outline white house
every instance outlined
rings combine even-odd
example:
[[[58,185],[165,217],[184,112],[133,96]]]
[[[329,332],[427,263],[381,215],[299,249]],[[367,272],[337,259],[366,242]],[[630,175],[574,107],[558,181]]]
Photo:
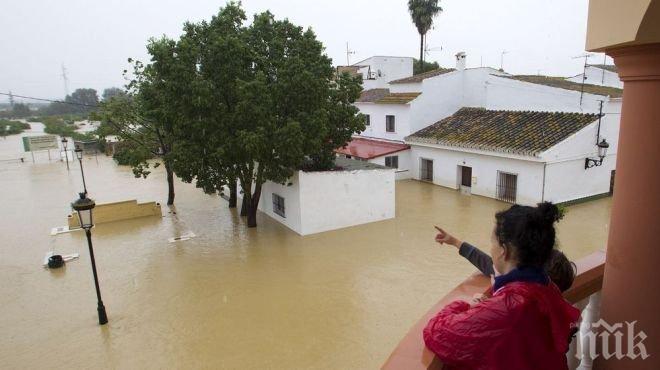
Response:
[[[395,173],[393,169],[360,161],[338,158],[336,162],[338,169],[333,171],[317,171],[313,172],[297,171],[289,181],[292,185],[284,185],[268,182],[263,184],[259,210],[301,235],[306,235],[388,219],[395,218]]]
[[[615,102],[622,94],[622,90],[610,87],[576,83],[559,77],[524,75],[511,75],[488,67],[466,68],[466,53],[458,53],[456,57],[456,68],[442,68],[421,74],[391,81],[386,88],[365,90],[355,104],[366,117],[367,128],[357,136],[360,149],[353,156],[370,162],[397,166],[397,179],[418,177],[418,160],[412,149],[379,154],[382,141],[397,142],[401,144],[413,144],[403,140],[410,135],[454,114],[463,107],[479,107],[491,110],[538,111],[553,112],[600,113],[601,103],[607,121],[618,127],[620,104]],[[338,150],[342,155],[351,154],[350,150]],[[609,136],[610,142],[616,142],[617,136]],[[359,153],[373,153],[362,157]]]
[[[618,75],[616,66],[603,64],[592,64],[585,67],[584,73],[571,77],[566,80],[578,83],[582,83],[584,78],[585,84],[608,86],[623,89],[623,84]]]
[[[601,117],[592,113],[491,110],[483,108],[462,108],[454,114],[405,138],[410,146],[413,178],[456,189],[467,194],[475,194],[521,204],[534,204],[542,201],[565,202],[603,194],[611,193],[615,167],[618,132],[618,117],[610,116]],[[609,146],[607,152],[600,158],[597,143],[604,140]],[[607,110],[621,104],[619,100],[608,103]]]

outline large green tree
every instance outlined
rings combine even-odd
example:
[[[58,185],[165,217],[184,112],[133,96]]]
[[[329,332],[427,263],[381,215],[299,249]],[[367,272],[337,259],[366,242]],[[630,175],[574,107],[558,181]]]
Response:
[[[424,72],[424,49],[425,37],[427,33],[433,25],[433,18],[443,11],[439,4],[439,0],[408,0],[408,6],[410,15],[414,24],[417,29],[420,36],[420,65],[422,68],[422,72]]]
[[[177,57],[183,69],[178,76],[185,82],[176,107],[182,115],[175,130],[179,136],[173,155],[177,175],[209,191],[219,190],[224,184],[231,188],[237,179],[243,192],[249,227],[255,226],[262,185],[267,181],[285,184],[297,169],[304,168],[318,170],[329,169],[334,166],[334,149],[345,145],[353,133],[364,129],[364,123],[353,104],[361,90],[359,80],[346,74],[335,78],[331,61],[313,32],[297,26],[286,20],[277,20],[269,11],[255,16],[250,26],[244,26],[245,16],[237,3],[229,3],[211,22],[185,26],[182,38],[177,44]]]

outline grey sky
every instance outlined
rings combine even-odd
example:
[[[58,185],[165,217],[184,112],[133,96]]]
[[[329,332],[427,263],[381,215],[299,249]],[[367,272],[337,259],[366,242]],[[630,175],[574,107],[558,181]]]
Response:
[[[178,37],[184,20],[197,21],[209,18],[226,2],[202,0],[175,1],[171,0],[62,0],[6,0],[0,8],[0,23],[2,31],[0,61],[0,93],[10,90],[15,94],[59,99],[65,94],[60,65],[65,64],[68,72],[70,92],[79,87],[93,87],[101,93],[103,88],[123,85],[122,70],[127,67],[126,58],[146,59],[145,45],[148,37],[163,35]],[[459,51],[466,51],[468,68],[483,65],[499,67],[502,49],[509,51],[504,58],[504,67],[508,72],[567,76],[580,73],[583,60],[571,58],[584,53],[588,0],[440,0],[444,11],[436,20],[436,26],[428,35],[429,48],[436,49],[427,57],[446,66],[454,66],[453,55]],[[346,64],[346,41],[356,53],[350,57],[352,62],[374,55],[419,56],[419,37],[407,13],[407,0],[335,0],[331,1],[291,0],[244,0],[243,4],[250,19],[253,13],[269,9],[279,18],[286,17],[297,24],[314,29],[335,64]],[[604,56],[598,55],[589,62],[602,63]]]

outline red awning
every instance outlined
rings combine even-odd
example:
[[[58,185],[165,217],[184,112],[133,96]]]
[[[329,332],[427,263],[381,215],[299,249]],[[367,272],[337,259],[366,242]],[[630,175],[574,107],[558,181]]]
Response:
[[[409,149],[409,145],[402,143],[362,138],[353,138],[345,147],[334,150],[338,153],[368,160],[378,157],[390,154]]]

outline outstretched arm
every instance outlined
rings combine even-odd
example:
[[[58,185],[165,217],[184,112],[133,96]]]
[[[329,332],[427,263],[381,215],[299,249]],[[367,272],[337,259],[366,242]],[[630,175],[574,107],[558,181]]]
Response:
[[[459,248],[459,254],[465,258],[479,270],[483,274],[487,276],[495,275],[492,258],[486,253],[466,242],[463,242]]]

